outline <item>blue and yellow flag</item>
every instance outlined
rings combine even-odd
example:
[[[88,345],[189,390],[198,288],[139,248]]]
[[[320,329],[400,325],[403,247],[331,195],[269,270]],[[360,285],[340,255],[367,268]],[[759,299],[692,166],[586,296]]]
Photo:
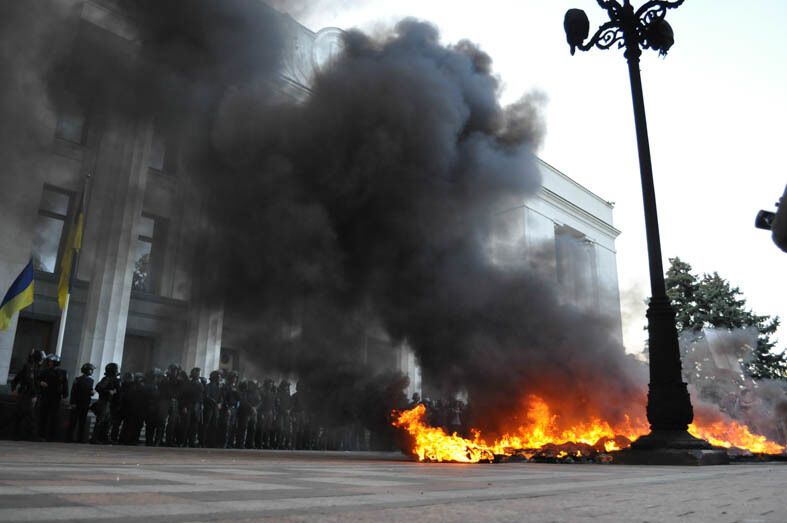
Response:
[[[31,259],[14,281],[0,304],[0,331],[4,331],[8,329],[12,321],[14,314],[33,303],[34,287],[34,273]]]
[[[71,285],[74,267],[74,259],[76,255],[81,248],[84,224],[84,191],[82,201],[78,211],[75,216],[75,221],[70,230],[67,240],[66,247],[61,263],[61,270],[58,283],[58,303],[61,310],[65,308],[66,299],[71,290]]]

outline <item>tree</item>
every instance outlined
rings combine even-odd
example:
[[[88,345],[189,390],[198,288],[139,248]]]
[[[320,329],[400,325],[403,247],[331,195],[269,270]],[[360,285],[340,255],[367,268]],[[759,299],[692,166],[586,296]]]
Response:
[[[701,278],[694,274],[690,265],[677,258],[671,258],[665,281],[668,295],[676,312],[676,325],[679,331],[691,331],[698,333],[704,328],[710,327],[731,329],[754,328],[758,331],[757,345],[753,350],[753,359],[745,365],[751,377],[757,379],[769,378],[776,379],[787,379],[787,353],[776,354],[772,350],[776,344],[770,339],[779,326],[779,318],[775,317],[756,315],[746,307],[746,302],[738,287],[734,287],[717,273],[704,274]]]

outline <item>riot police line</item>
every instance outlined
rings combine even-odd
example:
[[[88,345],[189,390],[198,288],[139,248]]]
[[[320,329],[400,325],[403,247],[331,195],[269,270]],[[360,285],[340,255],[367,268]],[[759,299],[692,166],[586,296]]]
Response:
[[[11,390],[16,399],[10,421],[12,438],[104,444],[192,447],[280,449],[363,450],[369,449],[369,434],[359,425],[332,428],[313,422],[310,413],[300,404],[297,392],[292,394],[287,379],[277,385],[271,380],[240,380],[237,372],[211,371],[207,380],[202,376],[200,368],[193,368],[188,374],[177,365],[170,365],[165,372],[154,368],[145,373],[122,372],[116,363],[108,363],[100,380],[94,381],[95,365],[85,363],[69,388],[68,374],[60,365],[59,356],[34,349],[21,371],[11,381]],[[92,411],[95,418],[91,431],[89,415]],[[68,409],[62,408],[67,398]]]

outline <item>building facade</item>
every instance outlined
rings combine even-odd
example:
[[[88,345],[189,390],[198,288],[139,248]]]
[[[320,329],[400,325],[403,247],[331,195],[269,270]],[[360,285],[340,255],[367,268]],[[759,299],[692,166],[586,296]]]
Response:
[[[0,383],[5,383],[23,364],[32,347],[54,353],[58,344],[61,314],[57,301],[57,283],[66,242],[85,188],[86,227],[63,334],[62,364],[73,376],[82,363],[90,361],[101,368],[115,361],[126,371],[142,371],[175,363],[208,371],[219,368],[243,371],[250,364],[249,351],[241,323],[233,319],[222,303],[203,304],[193,300],[199,261],[191,233],[202,217],[198,199],[193,197],[178,151],[157,128],[154,119],[127,120],[110,114],[90,115],[75,108],[51,112],[40,124],[51,141],[25,172],[13,172],[16,190],[0,194],[0,288],[6,289],[32,255],[36,271],[34,304],[20,313],[8,331],[0,333]],[[502,264],[546,259],[566,301],[609,311],[621,323],[614,241],[619,232],[612,226],[612,206],[550,166],[541,162],[544,185],[536,198],[500,212],[500,231],[491,242],[491,255]],[[314,33],[286,15],[280,15],[287,29],[287,53],[278,78],[280,92],[296,100],[308,97],[311,77],[339,49],[341,31],[330,28]],[[94,42],[110,41],[131,54],[139,51],[135,25],[109,2],[90,0],[79,3],[73,19],[78,39]],[[410,376],[409,394],[421,390],[421,377],[414,354],[407,346],[393,347],[383,329],[372,325],[361,343],[360,354],[389,351],[390,365]]]

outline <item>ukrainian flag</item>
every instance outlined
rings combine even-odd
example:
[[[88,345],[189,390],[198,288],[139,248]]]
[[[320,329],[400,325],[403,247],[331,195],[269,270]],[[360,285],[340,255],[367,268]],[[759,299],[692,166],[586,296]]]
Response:
[[[84,225],[84,202],[83,200],[76,215],[75,221],[71,228],[67,239],[65,252],[61,261],[61,270],[58,283],[58,303],[61,310],[65,308],[66,299],[71,291],[71,285],[75,263],[75,258],[81,248]],[[84,200],[84,191],[82,199]]]
[[[11,323],[14,314],[33,303],[34,287],[34,275],[32,259],[14,281],[0,304],[0,331],[6,331]]]

